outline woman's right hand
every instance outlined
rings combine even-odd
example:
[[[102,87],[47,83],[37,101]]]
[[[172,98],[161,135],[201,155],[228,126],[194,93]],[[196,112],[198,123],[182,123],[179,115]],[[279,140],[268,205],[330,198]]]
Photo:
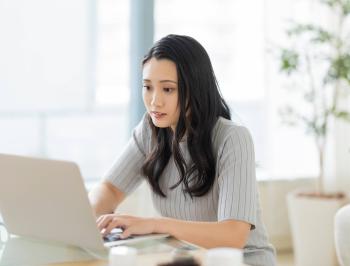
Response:
[[[121,228],[123,231],[120,238],[126,238],[132,235],[142,235],[147,234],[156,233],[156,219],[150,218],[145,218],[127,215],[113,214],[108,214],[100,216],[97,220],[97,225],[103,236],[105,236],[111,232],[115,228]]]

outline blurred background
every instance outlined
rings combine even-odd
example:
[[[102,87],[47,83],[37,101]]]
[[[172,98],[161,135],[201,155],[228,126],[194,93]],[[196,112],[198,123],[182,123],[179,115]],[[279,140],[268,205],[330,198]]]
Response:
[[[290,96],[285,84],[288,78],[279,73],[279,63],[275,52],[277,48],[288,43],[285,33],[286,28],[291,20],[311,22],[328,19],[315,1],[295,0],[175,0],[71,0],[0,0],[0,152],[76,161],[80,167],[88,189],[100,180],[121,152],[143,111],[141,96],[141,58],[153,42],[168,34],[181,34],[193,36],[205,47],[210,57],[223,95],[229,104],[234,115],[233,119],[249,128],[255,143],[258,179],[265,221],[272,242],[280,252],[290,252],[292,247],[285,200],[286,193],[300,186],[313,185],[318,172],[318,162],[317,151],[312,138],[308,137],[302,128],[284,126],[278,113]],[[150,201],[145,205],[144,197],[150,196],[146,187],[142,186],[125,205],[126,209],[142,215],[154,214]],[[290,255],[288,261],[293,265]]]

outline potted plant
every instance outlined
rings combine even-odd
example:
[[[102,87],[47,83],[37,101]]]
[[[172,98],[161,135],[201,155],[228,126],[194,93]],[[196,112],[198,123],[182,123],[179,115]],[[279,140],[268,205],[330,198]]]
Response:
[[[339,102],[350,93],[350,28],[347,24],[350,16],[350,0],[324,0],[320,2],[329,11],[332,30],[320,25],[293,22],[287,32],[291,46],[287,48],[281,48],[279,56],[280,71],[288,76],[293,83],[300,82],[292,89],[299,97],[298,106],[289,104],[280,110],[283,121],[292,126],[303,126],[307,133],[313,137],[318,153],[319,173],[317,190],[299,191],[289,194],[287,198],[296,265],[323,265],[327,266],[336,265],[336,258],[333,241],[334,237],[333,222],[335,213],[347,200],[344,193],[328,193],[325,187],[324,177],[325,157],[331,128],[334,121],[350,122],[350,112]]]

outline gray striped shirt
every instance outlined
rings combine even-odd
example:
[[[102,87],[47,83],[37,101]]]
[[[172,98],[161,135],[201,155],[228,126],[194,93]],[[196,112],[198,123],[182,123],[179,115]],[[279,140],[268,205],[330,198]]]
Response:
[[[169,188],[179,180],[179,174],[172,156],[163,172],[160,181],[160,187],[167,197],[163,198],[153,192],[153,204],[160,214],[167,217],[191,221],[222,221],[232,219],[246,222],[252,225],[250,234],[244,250],[244,260],[248,265],[271,266],[276,265],[274,250],[268,241],[265,227],[261,219],[261,213],[255,173],[255,164],[254,149],[252,139],[247,128],[235,125],[232,121],[219,117],[212,134],[214,155],[216,160],[216,179],[211,190],[205,196],[191,198],[183,193],[182,183],[174,189]],[[107,174],[106,179],[126,194],[133,192],[144,178],[141,173],[141,168],[146,157],[151,151],[154,146],[151,129],[148,120],[147,113],[136,128],[124,151]],[[187,141],[180,142],[180,147],[186,162],[190,162],[190,157],[187,147]]]

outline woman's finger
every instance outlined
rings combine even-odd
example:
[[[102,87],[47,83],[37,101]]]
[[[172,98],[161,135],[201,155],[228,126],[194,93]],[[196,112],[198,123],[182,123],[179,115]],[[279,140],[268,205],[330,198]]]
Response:
[[[113,220],[113,216],[111,215],[104,215],[104,217],[102,217],[102,218],[97,224],[97,226],[100,231],[106,227],[107,227],[109,223]]]
[[[108,234],[113,230],[111,229],[118,228],[123,228],[123,229],[127,227],[126,222],[123,220],[119,219],[115,217],[114,217],[106,227],[104,227],[105,231],[104,229],[103,236],[104,236]]]
[[[96,222],[97,224],[101,222],[101,221],[104,217],[106,215],[103,215],[99,216],[96,220]]]
[[[120,238],[124,239],[130,237],[128,236],[132,235],[132,227],[128,227],[130,228],[126,228],[120,236]]]

